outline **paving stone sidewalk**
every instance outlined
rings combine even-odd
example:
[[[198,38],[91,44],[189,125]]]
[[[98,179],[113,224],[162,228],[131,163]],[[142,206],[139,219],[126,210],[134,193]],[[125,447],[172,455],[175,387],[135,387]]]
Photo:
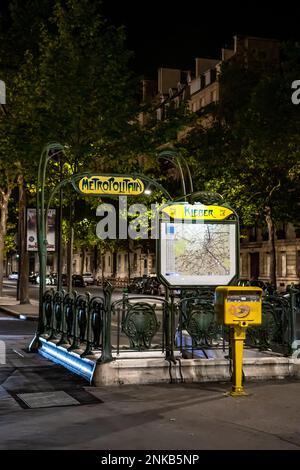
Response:
[[[6,296],[8,297],[0,297],[0,312],[4,313],[8,315],[20,318],[26,317],[26,319],[31,320],[36,320],[38,317],[38,301],[31,299],[29,304],[20,304],[16,299]]]
[[[8,336],[0,335],[0,339],[6,343],[6,364],[0,364],[0,449],[65,449],[106,450],[122,449],[131,450],[188,449],[192,450],[247,449],[300,450],[300,399],[300,380],[285,380],[250,382],[245,384],[250,396],[234,398],[224,395],[230,388],[229,382],[188,384],[182,383],[146,385],[91,387],[86,381],[38,355],[25,352],[31,335]]]

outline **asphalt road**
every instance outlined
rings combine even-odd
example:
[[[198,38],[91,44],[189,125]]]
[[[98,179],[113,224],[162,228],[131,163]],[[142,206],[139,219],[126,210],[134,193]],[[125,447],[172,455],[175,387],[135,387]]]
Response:
[[[9,297],[16,298],[17,281],[7,280],[6,278],[3,285],[3,296],[7,296]],[[93,285],[89,285],[85,287],[77,287],[73,288],[80,293],[90,292],[94,296],[102,294],[102,288],[99,286]],[[39,296],[39,286],[37,285],[29,284],[29,295],[30,299],[38,300]],[[112,296],[112,300],[114,301],[122,297],[122,288],[116,288],[113,292]],[[129,297],[142,297],[142,295],[138,294],[129,294]],[[147,298],[151,299],[151,295],[146,297],[149,297]],[[46,287],[51,288],[51,285]],[[53,286],[54,288],[57,286]]]
[[[6,317],[0,313],[0,346],[6,350],[5,361],[0,356],[0,450],[41,449],[98,450],[100,459],[103,451],[110,450],[113,456],[116,449],[129,450],[155,450],[156,454],[161,450],[212,450],[243,449],[300,450],[300,435],[299,431],[300,415],[300,380],[281,380],[269,382],[247,383],[247,391],[252,394],[247,397],[232,398],[224,395],[231,385],[227,383],[202,383],[194,384],[176,383],[172,384],[92,387],[83,379],[38,355],[25,352],[34,330],[34,323]]]
[[[16,298],[17,281],[9,280],[4,280],[3,295]],[[83,287],[78,287],[74,288],[79,292],[82,293],[88,291],[89,291],[94,294],[92,295],[97,295],[97,293],[101,293],[102,291],[101,287],[92,285],[91,286]],[[38,300],[39,294],[39,285],[29,284],[29,295],[30,299]],[[117,295],[121,295],[121,291],[119,290]],[[46,287],[50,287],[52,286],[48,286]]]

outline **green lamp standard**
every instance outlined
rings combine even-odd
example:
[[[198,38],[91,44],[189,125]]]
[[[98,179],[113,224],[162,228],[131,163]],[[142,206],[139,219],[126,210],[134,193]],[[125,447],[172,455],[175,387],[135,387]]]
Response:
[[[37,209],[36,213],[37,221],[37,236],[38,246],[39,268],[39,314],[37,330],[33,339],[29,347],[29,352],[36,352],[39,346],[39,337],[44,331],[44,322],[43,301],[46,285],[46,269],[47,247],[47,219],[48,211],[45,211],[45,188],[46,172],[48,161],[62,152],[64,148],[60,143],[49,143],[43,148],[39,163],[37,185]]]
[[[179,171],[181,179],[182,188],[183,194],[185,201],[187,196],[186,185],[184,170],[184,166],[188,176],[190,193],[193,193],[193,183],[190,169],[188,164],[184,157],[180,156],[179,156],[177,152],[173,150],[167,149],[168,150],[161,151],[158,155],[158,159],[163,159],[171,163],[177,167]]]

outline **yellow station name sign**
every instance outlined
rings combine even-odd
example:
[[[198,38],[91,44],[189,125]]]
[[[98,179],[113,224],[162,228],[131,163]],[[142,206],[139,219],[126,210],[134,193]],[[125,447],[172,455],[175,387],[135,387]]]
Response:
[[[188,220],[223,220],[235,213],[230,208],[215,205],[189,204],[173,204],[163,208],[162,212],[175,219]]]
[[[80,192],[84,194],[105,195],[125,195],[130,196],[139,195],[144,192],[144,182],[140,179],[127,176],[106,176],[101,175],[97,176],[88,176],[84,177],[79,181],[78,186]]]

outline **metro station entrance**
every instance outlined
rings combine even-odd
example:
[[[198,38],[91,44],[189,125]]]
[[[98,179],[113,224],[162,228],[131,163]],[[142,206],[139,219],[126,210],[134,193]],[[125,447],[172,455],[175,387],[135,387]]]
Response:
[[[236,212],[217,194],[202,192],[187,194],[175,201],[160,184],[144,175],[106,175],[87,172],[73,175],[59,183],[52,191],[46,205],[44,199],[43,186],[39,187],[37,200],[40,270],[40,289],[39,320],[37,332],[29,348],[63,365],[94,383],[132,383],[144,381],[164,381],[184,380],[183,367],[185,359],[217,359],[228,355],[229,329],[217,323],[214,308],[215,288],[220,285],[231,285],[236,283],[239,277],[239,222]],[[165,296],[135,296],[128,293],[127,289],[117,292],[110,283],[106,282],[96,295],[86,292],[46,289],[45,280],[46,236],[47,230],[46,215],[54,196],[61,187],[70,184],[80,194],[99,197],[105,195],[119,197],[126,194],[138,196],[144,192],[145,183],[155,185],[168,201],[158,209],[158,233],[156,253],[157,263],[157,275],[165,287]],[[275,343],[283,349],[291,344],[291,332],[286,326],[280,337],[270,327],[280,304],[282,320],[289,318],[289,301],[273,300],[266,305],[265,314],[269,321],[261,328],[253,328],[246,342],[255,347],[268,348]],[[39,178],[46,172],[47,150],[41,160]],[[190,372],[195,379],[201,371],[193,367]],[[229,372],[227,368],[220,370],[220,379]]]

